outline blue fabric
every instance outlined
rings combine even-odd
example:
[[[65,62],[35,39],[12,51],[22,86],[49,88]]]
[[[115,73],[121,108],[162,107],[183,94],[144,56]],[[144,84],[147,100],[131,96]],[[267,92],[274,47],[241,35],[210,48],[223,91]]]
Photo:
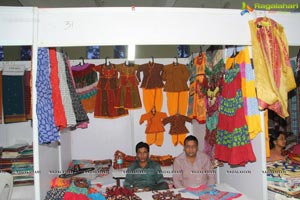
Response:
[[[177,45],[177,54],[179,58],[187,58],[189,55],[189,46],[187,45]]]
[[[90,193],[92,194],[88,194],[88,198],[92,200],[105,200],[105,197],[99,193]]]
[[[0,46],[0,61],[3,61],[4,59],[4,53],[3,46]]]
[[[114,46],[114,58],[125,58],[125,52],[126,46]]]
[[[90,59],[100,59],[100,46],[88,46],[87,49],[87,58]]]
[[[56,141],[59,139],[59,132],[54,122],[53,104],[52,99],[52,93],[50,81],[50,67],[49,48],[38,48],[38,55],[37,78],[36,82],[37,92],[37,106],[36,104],[37,112],[38,123],[39,141],[40,144],[48,143]]]
[[[30,60],[31,60],[31,46],[23,46],[20,48],[20,52],[21,56],[20,54],[21,60],[25,61]]]

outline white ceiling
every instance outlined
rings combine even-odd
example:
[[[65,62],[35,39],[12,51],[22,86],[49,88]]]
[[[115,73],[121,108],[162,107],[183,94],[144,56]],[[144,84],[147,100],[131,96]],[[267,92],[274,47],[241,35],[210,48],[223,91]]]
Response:
[[[207,8],[221,8],[240,9],[243,1],[233,0],[0,0],[0,6],[31,6],[43,8],[68,7],[127,7],[131,6],[142,7],[184,7]],[[280,0],[276,1],[272,0],[243,0],[248,4],[253,6],[255,2],[256,3],[297,3],[300,1],[294,0]]]

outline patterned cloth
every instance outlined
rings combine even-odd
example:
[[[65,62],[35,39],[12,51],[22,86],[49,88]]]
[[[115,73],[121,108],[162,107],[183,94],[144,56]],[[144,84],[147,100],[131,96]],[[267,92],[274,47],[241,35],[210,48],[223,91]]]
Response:
[[[48,48],[39,48],[38,51],[37,79],[36,81],[37,95],[37,102],[36,109],[38,121],[39,143],[42,144],[58,141],[59,137],[59,132],[54,122],[54,118],[52,98],[52,93],[50,81],[50,65],[49,52]]]
[[[202,185],[196,188],[188,187],[183,190],[179,191],[182,192],[188,192],[199,197],[199,199],[204,200],[229,200],[237,198],[241,196],[243,194],[222,191],[215,189],[215,186],[213,185],[208,186],[204,185]]]
[[[141,108],[141,101],[138,86],[138,81],[136,77],[136,72],[138,68],[138,65],[125,66],[125,64],[122,64],[117,66],[117,70],[119,71],[120,75],[119,82],[119,86],[117,90],[116,101],[116,106],[121,108],[130,109]]]
[[[227,72],[225,76],[222,88],[221,100],[220,105],[219,121],[217,129],[216,143],[215,152],[215,158],[221,161],[227,162],[232,165],[245,165],[248,161],[252,162],[256,160],[250,141],[243,105],[243,100],[241,88],[241,78],[239,65],[233,63],[233,65]]]
[[[64,54],[65,68],[67,82],[71,97],[71,99],[75,115],[77,124],[89,122],[89,119],[86,112],[85,111],[77,94],[75,88],[75,83],[73,80],[72,74],[70,73],[71,71],[71,69],[68,63],[66,56]]]
[[[267,17],[260,17],[250,21],[249,23],[251,34],[252,47],[255,76],[255,83],[257,91],[258,103],[260,108],[263,109],[267,108],[277,113],[280,117],[285,118],[289,116],[287,108],[287,93],[296,87],[296,85],[292,69],[289,58],[287,40],[284,32],[284,28],[277,22]]]
[[[76,125],[76,119],[73,106],[72,107],[72,102],[70,92],[68,86],[66,74],[66,68],[62,52],[61,53],[61,49],[57,48],[56,54],[58,63],[58,69],[59,67],[58,74],[60,83],[59,86],[61,93],[62,101],[65,111],[65,113],[67,121],[67,125],[68,127],[72,127]]]
[[[189,80],[190,84],[189,91],[189,99],[188,110],[187,114],[190,118],[194,118],[195,119],[200,123],[205,123],[206,119],[206,106],[205,99],[206,99],[202,89],[205,75],[205,68],[206,56],[204,52],[202,52],[200,56],[195,57],[192,61],[187,67],[190,73],[190,77]]]
[[[186,122],[192,123],[192,119],[186,116],[178,114],[176,114],[163,119],[163,124],[165,125],[169,123],[171,124],[170,130],[169,132],[171,135],[176,134],[189,133],[189,130],[186,128],[185,123]]]
[[[44,200],[63,200],[64,195],[66,190],[65,188],[54,188],[48,191]]]
[[[26,118],[28,119],[32,119],[32,110],[31,93],[31,71],[25,71],[24,76],[24,93],[25,97],[24,95],[25,103],[25,110]]]

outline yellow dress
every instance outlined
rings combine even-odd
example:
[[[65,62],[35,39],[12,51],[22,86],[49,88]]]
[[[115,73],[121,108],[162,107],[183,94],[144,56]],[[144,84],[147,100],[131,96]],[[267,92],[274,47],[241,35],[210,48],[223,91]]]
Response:
[[[287,38],[286,38],[283,27],[272,19],[265,17],[261,17],[254,20],[249,21],[249,24],[251,33],[255,78],[255,85],[256,83],[258,101],[260,109],[265,109],[267,108],[272,110],[280,116],[284,118],[289,116],[287,108],[287,93],[296,87],[296,85],[292,69],[289,58]]]

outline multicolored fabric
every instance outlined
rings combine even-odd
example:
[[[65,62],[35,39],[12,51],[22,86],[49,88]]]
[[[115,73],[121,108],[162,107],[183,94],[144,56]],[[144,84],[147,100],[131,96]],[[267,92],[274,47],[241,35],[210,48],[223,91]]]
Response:
[[[99,80],[97,86],[98,91],[97,94],[94,115],[94,117],[99,118],[113,118],[120,117],[126,115],[128,115],[128,111],[123,108],[116,108],[116,95],[118,84],[117,86],[118,78],[118,72],[115,66],[115,65],[108,66],[104,65],[100,65],[95,67],[95,69],[99,74]]]
[[[241,89],[241,80],[240,69],[238,64],[233,63],[232,67],[228,70],[225,76],[224,80],[222,84],[222,90],[220,106],[219,120],[217,130],[215,152],[215,158],[221,161],[226,162],[232,165],[244,165],[248,162],[252,162],[256,160],[250,141],[244,110],[243,103],[243,99]]]
[[[72,66],[72,72],[74,79],[76,87],[76,91],[81,102],[86,112],[94,112],[95,105],[97,92],[97,87],[98,78],[97,74],[94,70],[95,65],[93,64],[84,64],[86,65],[78,66]]]
[[[289,58],[289,53],[287,40],[282,26],[272,19],[265,17],[260,17],[250,21],[249,23],[251,34],[252,48],[254,65],[255,79],[259,107],[262,109],[268,109],[272,110],[280,116],[280,117],[285,118],[289,116],[287,108],[287,102],[288,98],[287,93],[296,87],[296,85],[292,69]]]
[[[67,126],[70,127],[74,127],[77,123],[76,124],[76,119],[72,103],[70,92],[68,86],[66,74],[66,69],[65,62],[63,56],[63,54],[59,48],[57,48],[56,55],[58,63],[58,69],[59,82],[60,82],[59,86],[61,94],[63,106],[65,110],[65,113],[67,121]]]
[[[119,84],[116,95],[116,107],[118,107],[128,109],[132,109],[141,108],[142,105],[138,87],[138,81],[136,77],[136,73],[138,69],[139,65],[135,65],[125,66],[125,64],[121,64],[115,67],[117,68],[117,69],[120,74],[119,80]]]
[[[205,66],[205,78],[203,82],[202,92],[206,95],[206,132],[204,140],[204,147],[203,152],[210,156],[212,163],[214,159],[214,152],[216,141],[216,135],[218,122],[219,110],[221,89],[221,83],[223,79],[223,75],[225,70],[225,67],[223,57],[223,49],[216,49],[211,51],[207,51],[205,54],[206,59]]]
[[[38,123],[39,143],[42,144],[58,141],[59,137],[59,132],[54,122],[54,118],[52,98],[52,93],[50,81],[50,67],[49,48],[39,48],[38,51],[37,75],[36,81],[37,95],[37,103],[36,108]]]
[[[195,57],[189,65],[187,65],[190,74],[189,83],[190,81],[189,94],[189,99],[187,115],[191,118],[195,119],[200,123],[205,123],[206,119],[206,111],[205,94],[204,94],[202,89],[205,75],[205,70],[206,56],[204,52],[199,56]]]
[[[83,108],[75,89],[75,81],[73,84],[73,78],[71,73],[71,69],[69,65],[68,64],[68,59],[65,54],[64,56],[65,66],[66,67],[65,72],[66,70],[66,76],[68,87],[69,89],[73,107],[76,119],[77,124],[80,125],[78,124],[89,122],[89,118],[88,118],[87,114]],[[84,128],[86,128],[85,126]]]
[[[182,192],[188,192],[194,195],[199,197],[199,199],[204,200],[231,200],[239,197],[243,194],[223,191],[217,190],[214,185],[208,185],[210,186],[204,185],[202,185],[196,188],[188,187],[183,190],[179,191]]]

